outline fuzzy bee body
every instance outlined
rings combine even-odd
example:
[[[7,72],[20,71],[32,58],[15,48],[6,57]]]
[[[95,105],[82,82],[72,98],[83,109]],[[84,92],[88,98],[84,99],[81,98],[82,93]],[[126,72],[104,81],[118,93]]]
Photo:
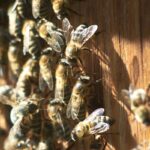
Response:
[[[85,135],[94,134],[100,134],[106,132],[108,129],[109,131],[110,126],[112,125],[113,121],[110,117],[106,116],[103,115],[104,111],[104,109],[100,108],[101,109],[97,109],[92,113],[84,120],[78,123],[74,128],[71,133],[72,140],[82,139]]]
[[[51,6],[49,1],[47,0],[32,0],[32,12],[33,16],[35,19],[39,19],[44,18],[50,20],[50,14]]]
[[[82,117],[85,116],[85,99],[87,98],[88,90],[90,83],[90,77],[88,76],[80,76],[74,86],[72,92],[70,100],[67,107],[67,117],[70,118],[70,116],[73,120],[77,119],[81,120],[85,119]],[[77,118],[80,117],[82,118]]]
[[[8,11],[9,24],[8,29],[9,27],[9,33],[14,37],[20,39],[22,35],[21,31],[22,31],[23,20],[22,19],[17,12],[17,10],[12,11],[12,7],[10,7]]]
[[[21,73],[17,82],[16,86],[16,90],[17,94],[16,92],[18,98],[23,98],[29,96],[31,94],[32,84],[36,85],[39,83],[37,83],[39,75],[39,69],[38,60],[30,59],[25,63],[25,64]]]
[[[8,58],[9,62],[12,73],[15,77],[16,78],[19,76],[22,69],[21,66],[22,66],[21,61],[21,56],[22,46],[21,42],[14,39],[9,43]]]
[[[51,48],[57,52],[61,53],[62,52],[64,51],[66,45],[65,40],[63,33],[63,31],[55,26],[53,23],[44,19],[41,19],[38,23],[37,28],[38,26],[38,30],[40,37],[44,39]]]
[[[30,55],[31,55],[33,59],[35,59],[39,57],[41,48],[40,41],[38,34],[36,30],[36,23],[32,20],[27,20],[24,25],[23,28],[22,32],[23,34],[23,51],[25,55],[27,51]]]
[[[58,19],[62,19],[67,16],[66,8],[68,4],[68,0],[51,0],[53,11],[54,9],[54,12],[56,15]]]
[[[50,48],[46,48],[46,49],[42,51],[42,54],[39,61],[40,71],[40,81],[39,85],[41,90],[46,89],[44,88],[46,83],[47,87],[48,86],[50,91],[52,91],[54,87],[54,73],[56,65],[57,61],[58,63],[59,55],[58,57],[55,51],[54,51]],[[43,83],[44,81],[45,83],[45,84]]]
[[[125,99],[127,99],[130,106],[131,111],[133,112],[137,121],[144,124],[145,125],[150,125],[150,109],[149,100],[148,91],[146,91],[143,89],[133,89],[135,88],[131,85],[130,84],[129,90],[122,90],[122,94]]]

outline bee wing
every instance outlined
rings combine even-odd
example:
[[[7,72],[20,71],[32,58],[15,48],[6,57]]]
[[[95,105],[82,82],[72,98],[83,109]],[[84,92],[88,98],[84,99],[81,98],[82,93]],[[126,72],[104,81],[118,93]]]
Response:
[[[59,34],[56,33],[58,32],[51,32],[50,35],[51,36],[47,38],[47,42],[52,48],[53,49],[57,52],[62,52],[62,48],[64,47],[64,42],[62,38],[61,38]]]
[[[80,109],[80,108],[83,102],[83,100],[81,96],[76,97],[72,96],[71,97],[71,98],[68,104],[67,108],[67,112],[66,113],[68,114],[66,114],[69,119],[70,117],[74,120],[76,120],[77,119],[78,121],[78,116]]]
[[[68,43],[70,39],[71,35],[71,31],[73,30],[73,26],[72,26],[67,18],[64,18],[62,22],[62,27],[64,32],[65,40],[66,38],[66,43]]]
[[[89,133],[92,134],[103,133],[109,130],[110,126],[108,123],[100,122],[96,125],[96,126],[90,129]]]
[[[62,79],[58,79],[57,77],[56,82],[55,94],[55,98],[63,101],[64,99],[64,85],[65,87],[64,82]]]
[[[65,130],[62,119],[61,120],[61,116],[60,113],[57,113],[57,118],[58,122],[60,125],[65,135]]]
[[[86,121],[93,121],[94,120],[96,116],[100,116],[104,114],[104,108],[99,108],[97,109],[90,114],[85,120]]]
[[[28,52],[30,40],[30,26],[29,25],[27,26],[26,27],[25,33],[26,32],[24,36],[23,45],[23,53],[25,56],[27,52]]]
[[[81,43],[81,45],[84,45],[95,33],[98,27],[97,25],[93,25],[89,26],[89,27],[84,29],[81,34],[82,34]]]

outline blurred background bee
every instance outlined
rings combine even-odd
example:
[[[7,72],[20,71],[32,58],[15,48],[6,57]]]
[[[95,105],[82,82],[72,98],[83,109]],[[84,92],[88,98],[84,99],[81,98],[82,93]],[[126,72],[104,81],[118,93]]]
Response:
[[[57,52],[62,53],[63,53],[64,50],[66,45],[65,40],[65,36],[64,38],[63,31],[59,28],[58,28],[51,22],[45,19],[42,19],[38,22],[37,29],[41,38],[43,38],[51,48]]]
[[[51,4],[49,0],[32,0],[31,4],[32,2],[32,14],[35,19],[40,19],[44,18],[48,20],[52,19],[51,18],[51,14],[50,16],[51,12]]]
[[[149,96],[150,84],[147,89],[148,90],[140,89],[136,89],[132,86],[134,85],[130,85],[128,90],[123,89],[122,91],[122,95],[124,99],[126,99],[132,112],[134,113],[135,117],[138,122],[142,123],[147,126],[150,125],[150,100]]]
[[[66,59],[76,59],[78,60],[80,65],[81,65],[81,60],[80,62],[79,54],[80,50],[86,49],[88,49],[83,47],[83,46],[95,33],[98,27],[97,25],[92,25],[88,27],[87,25],[83,24],[79,25],[74,31],[73,28],[68,19],[66,18],[64,18],[62,23],[63,27],[63,31],[65,32],[65,36],[67,40],[66,39],[67,43],[67,46],[65,50],[65,55]]]
[[[39,62],[40,70],[39,85],[39,87],[41,91],[45,91],[46,87],[45,89],[46,86],[46,84],[51,92],[54,88],[54,80],[55,68],[58,61],[60,57],[51,47],[49,47],[47,48],[43,50],[42,49],[41,56]]]
[[[9,28],[9,32],[12,37],[16,38],[21,41],[22,35],[21,31],[22,31],[23,20],[19,15],[17,12],[17,10],[12,11],[12,7],[14,6],[10,6],[8,10],[9,25],[8,28]]]
[[[22,70],[22,69],[23,61],[22,63],[23,58],[22,55],[23,57],[22,53],[23,55],[22,50],[22,44],[21,42],[16,40],[17,39],[12,39],[9,44],[8,56],[9,66],[11,71],[11,75],[10,76],[11,80],[15,82],[15,84]]]
[[[23,52],[25,56],[27,52],[31,55],[33,59],[35,59],[39,58],[41,49],[41,45],[39,35],[38,37],[38,32],[36,30],[36,22],[32,20],[26,20],[23,27],[22,31],[23,35]]]
[[[109,130],[111,125],[112,125],[114,121],[110,117],[103,115],[104,113],[104,109],[102,108],[98,108],[100,109],[97,109],[90,114],[86,119],[78,123],[73,129],[71,133],[71,137],[73,141],[80,140],[84,137],[88,135],[99,134],[104,133]]]
[[[30,95],[31,94],[33,85],[34,85],[36,89],[38,86],[38,82],[37,82],[39,78],[39,61],[31,58],[32,59],[27,60],[27,61],[23,67],[23,69],[20,75],[16,84],[16,95],[18,98],[18,100],[26,97]]]
[[[71,98],[70,99],[67,107],[66,114],[68,118],[72,118],[74,120],[84,120],[85,118],[86,113],[85,104],[86,103],[85,100],[86,100],[89,93],[87,92],[89,92],[88,88],[90,88],[91,82],[90,77],[88,76],[80,76],[76,82],[72,90]]]

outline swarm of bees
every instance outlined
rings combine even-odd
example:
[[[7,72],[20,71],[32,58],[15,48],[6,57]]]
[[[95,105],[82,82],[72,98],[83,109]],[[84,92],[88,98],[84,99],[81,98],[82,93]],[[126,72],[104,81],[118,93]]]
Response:
[[[25,150],[53,150],[57,149],[64,150],[69,148],[69,146],[75,143],[75,141],[82,140],[86,137],[91,136],[107,132],[113,123],[113,119],[105,115],[103,107],[95,110],[89,115],[87,111],[87,106],[86,104],[92,96],[93,79],[87,74],[80,57],[80,51],[85,49],[84,44],[94,35],[97,30],[98,26],[94,25],[88,26],[84,24],[79,25],[74,29],[68,18],[67,20],[68,12],[72,10],[68,8],[68,0],[30,0],[17,0],[8,7],[8,28],[5,26],[1,26],[0,31],[1,55],[7,54],[8,62],[9,84],[7,85],[0,86],[0,103],[11,106],[10,119],[13,125],[5,141],[4,146],[4,150],[14,150],[18,149]],[[59,20],[62,21],[62,28],[57,27],[52,21],[51,18],[50,10],[53,10]],[[1,63],[0,70],[0,75],[4,77],[6,68]],[[0,57],[2,63],[5,58]]]

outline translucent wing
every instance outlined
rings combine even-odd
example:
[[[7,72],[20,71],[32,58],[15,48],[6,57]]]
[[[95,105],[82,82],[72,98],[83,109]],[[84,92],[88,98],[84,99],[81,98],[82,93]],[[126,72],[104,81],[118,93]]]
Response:
[[[60,113],[57,113],[57,118],[58,122],[60,125],[65,135],[65,130],[62,119],[61,120],[61,116]]]
[[[26,32],[24,36],[23,47],[23,53],[25,56],[27,52],[28,52],[30,40],[30,26],[29,25],[27,26],[26,27],[25,33]]]
[[[89,133],[92,134],[103,133],[107,131],[108,129],[109,131],[110,125],[108,123],[100,122],[96,125],[96,126],[90,129]]]
[[[104,108],[99,108],[97,109],[90,114],[85,120],[86,121],[93,121],[94,120],[96,116],[100,116],[104,114]]]
[[[65,43],[64,42],[64,41],[59,34],[56,33],[58,32],[50,32],[50,36],[47,38],[47,42],[52,48],[53,49],[57,52],[62,52],[64,48]]]
[[[74,120],[76,120],[77,119],[78,121],[78,114],[79,114],[81,106],[84,100],[83,99],[81,96],[75,97],[77,96],[72,95],[67,107],[67,112],[66,113],[68,114],[66,114],[69,119],[70,117]]]
[[[81,44],[84,45],[95,33],[98,27],[97,25],[93,25],[89,26],[89,27],[84,29],[81,34],[82,34]]]
[[[63,79],[57,78],[56,81],[55,95],[55,99],[57,99],[63,101],[64,99],[64,85],[65,87],[64,83],[65,84]]]
[[[70,39],[71,35],[71,31],[73,30],[73,26],[72,26],[67,18],[64,18],[62,22],[62,26],[64,33],[66,41],[66,43],[68,43]]]

